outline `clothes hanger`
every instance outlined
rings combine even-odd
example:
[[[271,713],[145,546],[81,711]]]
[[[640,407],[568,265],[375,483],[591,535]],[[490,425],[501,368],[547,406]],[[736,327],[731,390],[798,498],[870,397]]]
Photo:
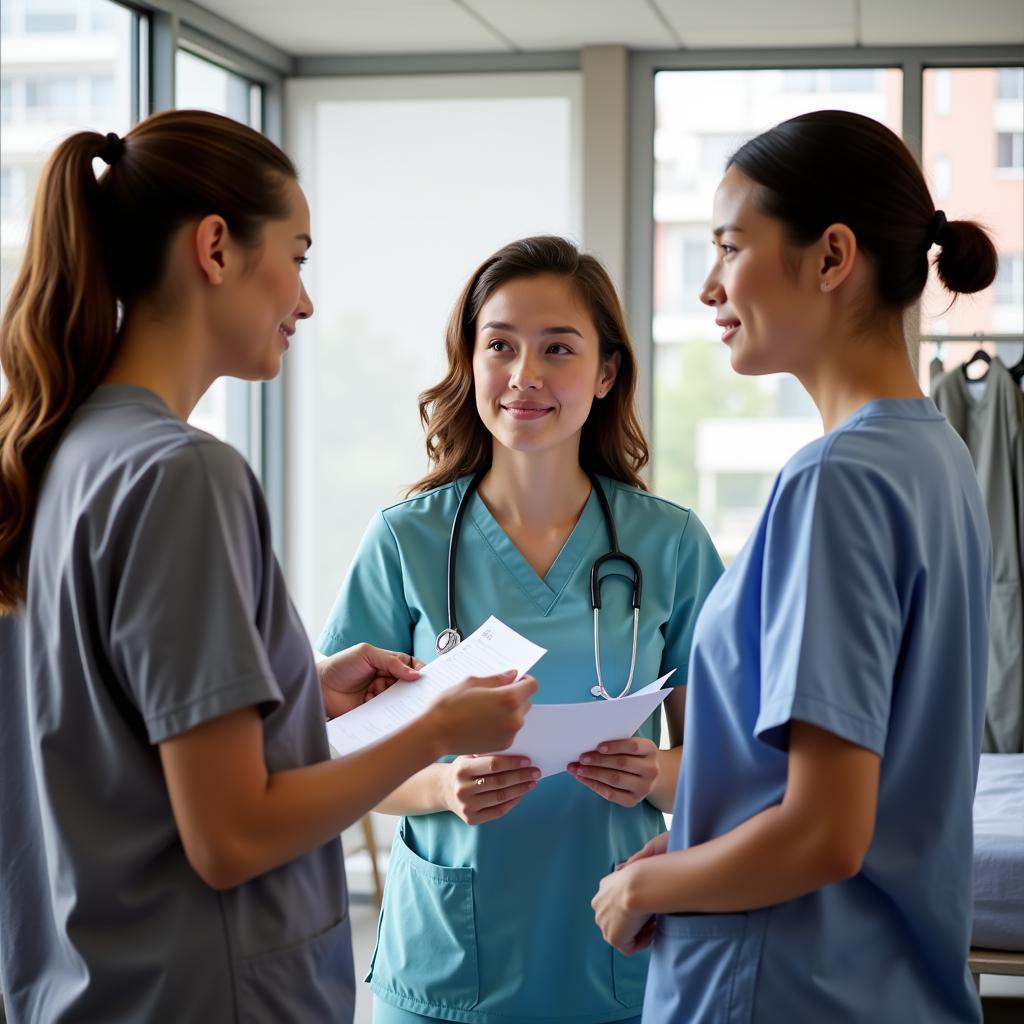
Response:
[[[987,366],[991,366],[992,356],[984,349],[979,347],[965,362],[961,364],[960,369],[966,379],[973,381],[983,380],[987,375],[988,369],[979,377],[971,378],[967,376],[968,367],[979,361],[984,362]]]

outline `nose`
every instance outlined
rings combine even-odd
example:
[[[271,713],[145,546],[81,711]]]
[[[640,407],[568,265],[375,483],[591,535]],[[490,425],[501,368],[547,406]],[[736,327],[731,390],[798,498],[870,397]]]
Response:
[[[717,263],[709,272],[699,292],[700,301],[705,304],[714,307],[721,305],[725,297],[725,293],[718,275]]]
[[[510,387],[517,390],[538,389],[543,385],[540,373],[531,355],[525,348],[513,366],[510,378]]]
[[[314,307],[303,282],[300,281],[300,292],[297,306],[294,312],[296,320],[307,319],[313,315]]]

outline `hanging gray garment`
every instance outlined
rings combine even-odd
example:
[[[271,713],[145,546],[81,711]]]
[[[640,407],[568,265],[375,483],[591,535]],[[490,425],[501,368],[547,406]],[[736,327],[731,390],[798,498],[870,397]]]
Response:
[[[984,391],[975,398],[960,367],[939,376],[932,388],[932,398],[968,446],[974,461],[989,516],[993,546],[993,576],[987,706],[983,745],[985,752],[1016,753],[1024,751],[1024,570],[1024,394],[1000,359],[995,357],[986,375]]]

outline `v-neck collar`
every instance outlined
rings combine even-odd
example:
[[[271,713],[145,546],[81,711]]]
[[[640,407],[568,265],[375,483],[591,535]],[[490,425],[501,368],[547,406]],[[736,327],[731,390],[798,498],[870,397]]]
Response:
[[[549,614],[566,586],[578,568],[595,530],[604,529],[603,519],[597,495],[592,489],[575,526],[544,577],[540,577],[508,536],[477,493],[471,495],[467,518],[489,546],[497,559],[544,615]],[[467,477],[458,481],[459,495],[463,494],[471,479]]]

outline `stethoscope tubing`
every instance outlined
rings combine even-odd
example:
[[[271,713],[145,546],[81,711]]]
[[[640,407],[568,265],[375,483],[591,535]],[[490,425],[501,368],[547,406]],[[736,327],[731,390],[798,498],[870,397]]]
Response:
[[[587,473],[600,505],[611,549],[596,559],[591,570],[590,590],[594,621],[595,666],[597,674],[597,683],[591,690],[592,694],[607,699],[618,699],[629,693],[634,676],[637,650],[639,614],[642,600],[642,571],[637,561],[619,549],[617,531],[606,494],[595,475]],[[599,623],[601,604],[601,587],[604,579],[600,575],[601,568],[609,561],[621,561],[631,569],[633,622],[630,668],[625,687],[618,695],[613,695],[606,690],[601,669]],[[462,635],[457,622],[456,605],[456,568],[458,545],[463,519],[471,496],[478,488],[489,467],[475,473],[460,499],[451,528],[447,564],[447,606],[448,626],[437,635],[435,646],[437,654],[449,653],[462,641]]]

